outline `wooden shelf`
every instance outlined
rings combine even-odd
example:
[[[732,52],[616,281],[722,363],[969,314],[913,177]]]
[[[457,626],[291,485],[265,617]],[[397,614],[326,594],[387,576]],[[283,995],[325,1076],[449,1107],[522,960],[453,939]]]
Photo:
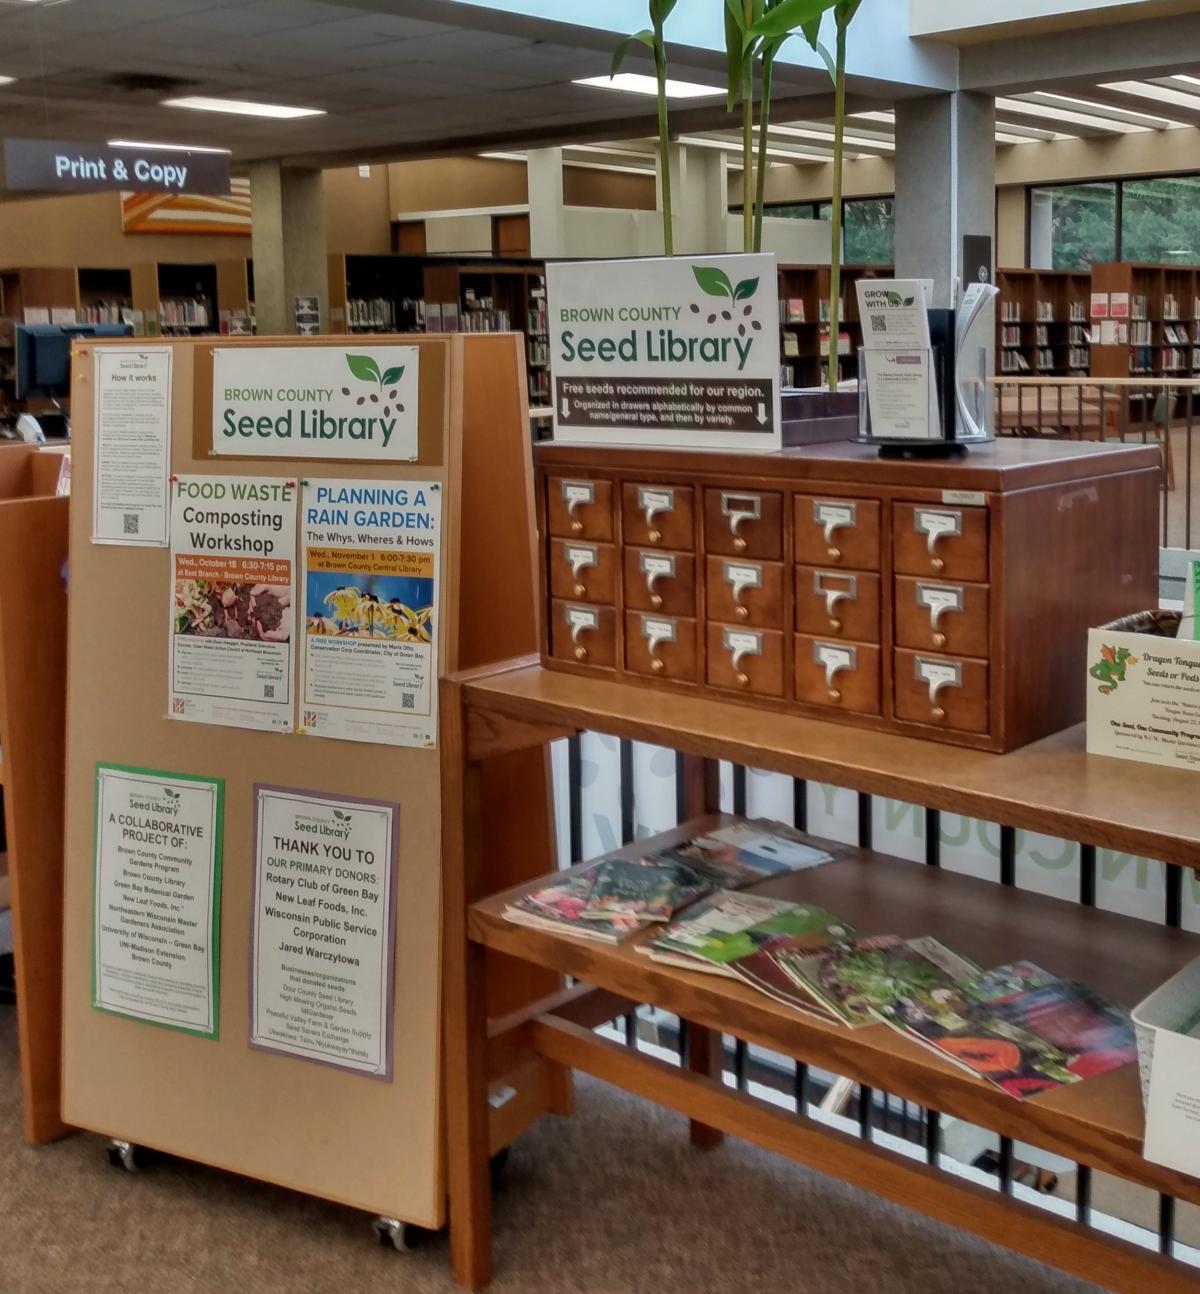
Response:
[[[1145,1161],[1141,1149],[1144,1122],[1136,1064],[1021,1102],[883,1025],[855,1032],[802,1015],[734,981],[655,963],[630,945],[608,945],[507,923],[505,903],[538,881],[500,876],[490,860],[491,831],[479,787],[491,762],[585,729],[683,751],[680,801],[689,816],[715,807],[718,759],[803,777],[1189,865],[1200,856],[1200,827],[1193,774],[1085,755],[1082,729],[1068,731],[1006,755],[992,755],[746,708],[742,705],[546,671],[530,657],[458,675],[443,682],[444,989],[451,1253],[458,1282],[479,1289],[492,1277],[488,1156],[499,1132],[487,1092],[518,1064],[543,1063],[550,1084],[577,1068],[688,1116],[693,1145],[707,1149],[729,1133],[1125,1294],[1195,1294],[1195,1272],[1182,1264],[887,1150],[726,1087],[722,1077],[722,1036],[729,1035],[804,1061],[1189,1202],[1200,1203],[1200,1180]],[[1079,979],[1129,1007],[1200,953],[1200,936],[926,866],[840,846],[846,854],[821,868],[763,883],[761,891],[818,902],[867,933],[935,936],[987,967],[1027,957],[1054,973]],[[688,1055],[678,1068],[595,1034],[596,1025],[625,1014],[641,1002],[673,1012],[687,1024]],[[574,986],[505,1016],[488,1020],[489,982],[515,959],[575,980]]]
[[[1196,811],[1198,784],[1195,773],[1086,754],[1082,724],[1005,755],[960,749],[919,740],[744,707],[733,700],[727,703],[544,670],[533,658],[500,671],[463,678],[463,688],[474,722],[468,732],[469,752],[476,757],[521,736],[484,717],[566,731],[599,731],[701,755],[715,755],[740,764],[919,803],[931,807],[1191,867],[1200,859],[1200,814]]]
[[[638,1003],[646,1002],[700,1024],[785,1054],[1183,1199],[1200,1203],[1200,1181],[1147,1162],[1141,1155],[1144,1119],[1136,1064],[1021,1103],[883,1024],[855,1031],[803,1015],[734,980],[656,963],[629,943],[610,945],[515,925],[503,919],[505,905],[546,878],[474,904],[468,918],[469,937],[491,949],[529,960]],[[826,849],[847,856],[823,867],[763,883],[754,892],[824,906],[866,934],[933,935],[986,968],[1025,958],[1062,977],[1079,980],[1128,1008],[1200,954],[1199,936],[895,858],[824,841]],[[654,848],[674,843],[722,821],[715,817],[655,838]],[[644,841],[622,853],[640,858],[648,846]]]

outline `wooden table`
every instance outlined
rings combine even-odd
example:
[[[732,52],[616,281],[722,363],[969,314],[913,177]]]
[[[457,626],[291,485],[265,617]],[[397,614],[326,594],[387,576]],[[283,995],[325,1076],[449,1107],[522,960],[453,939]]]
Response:
[[[653,962],[627,944],[612,946],[512,925],[503,919],[504,906],[531,885],[492,894],[478,785],[487,759],[587,729],[672,747],[689,755],[688,814],[715,808],[715,760],[723,759],[1191,866],[1200,861],[1200,818],[1194,774],[1086,755],[1082,729],[1072,729],[1008,755],[992,755],[747,709],[733,703],[661,694],[631,685],[546,672],[534,660],[518,660],[445,681],[443,718],[445,1027],[451,1243],[455,1275],[463,1286],[480,1289],[491,1278],[488,1085],[530,1060],[589,1073],[689,1116],[694,1143],[706,1147],[727,1132],[1122,1293],[1194,1291],[1199,1287],[1192,1269],[1142,1249],[724,1087],[719,1070],[721,1034],[760,1045],[1184,1200],[1200,1204],[1200,1181],[1142,1159],[1143,1110],[1135,1066],[1021,1103],[883,1026],[851,1031],[799,1015],[738,983]],[[853,849],[832,865],[767,883],[766,891],[822,903],[866,933],[933,934],[986,966],[1027,956],[1057,974],[1081,979],[1128,1007],[1200,952],[1200,936],[877,854]],[[651,1003],[688,1021],[689,1063],[681,1069],[613,1043],[592,1031],[640,1003]],[[487,1019],[487,959],[511,956],[573,978],[579,983],[504,1019]]]

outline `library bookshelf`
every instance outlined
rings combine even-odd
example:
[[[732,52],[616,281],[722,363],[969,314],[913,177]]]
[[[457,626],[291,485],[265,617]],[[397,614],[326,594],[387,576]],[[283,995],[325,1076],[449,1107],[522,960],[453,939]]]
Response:
[[[132,302],[134,310],[142,312],[145,334],[180,337],[199,336],[218,333],[218,271],[216,263],[145,262],[132,266]]]
[[[1200,371],[1200,269],[1194,266],[1121,263],[1094,265],[1091,275],[1094,329],[1104,334],[1094,340],[1092,376],[1102,377],[1190,377]]]
[[[1060,376],[1081,376],[1089,373],[1090,358],[1089,303],[1092,276],[1087,272],[1018,269],[997,270],[997,371],[1003,375]]]
[[[1135,1065],[1021,1103],[880,1025],[850,1032],[791,1012],[736,982],[658,964],[625,945],[609,946],[516,926],[502,919],[505,905],[534,885],[508,889],[491,867],[479,785],[491,760],[587,730],[671,748],[683,755],[683,816],[715,810],[719,759],[895,799],[1191,867],[1200,845],[1192,774],[1086,755],[1080,726],[1006,755],[962,751],[912,738],[854,730],[700,697],[653,695],[629,684],[548,672],[532,657],[457,675],[443,683],[444,1028],[452,1262],[458,1283],[476,1290],[492,1276],[488,1157],[499,1126],[488,1093],[515,1063],[537,1061],[590,1074],[688,1116],[693,1144],[707,1149],[728,1133],[1123,1294],[1195,1294],[1194,1268],[944,1171],[935,1131],[920,1161],[872,1144],[866,1119],[859,1139],[811,1118],[806,1104],[794,1116],[723,1083],[719,1067],[724,1034],[847,1076],[866,1090],[879,1089],[1185,1201],[1200,1203],[1200,1181],[1142,1158],[1143,1113]],[[1200,936],[863,850],[816,869],[769,883],[772,893],[821,903],[867,933],[934,934],[985,965],[1033,955],[1052,973],[1083,980],[1127,1007],[1200,952]],[[648,1002],[687,1023],[685,1062],[677,1067],[598,1035],[593,1030]],[[488,1019],[487,973],[495,958],[524,961],[574,982],[530,1007]]]
[[[828,311],[831,283],[829,266],[781,264],[778,271],[780,307],[780,348],[784,385],[795,387],[816,387],[827,382],[827,366],[831,349],[838,354],[839,377],[847,379],[857,376],[857,356],[862,343],[862,330],[858,311],[856,285],[860,279],[892,277],[893,266],[842,266],[839,317],[839,336],[836,342],[830,337]]]

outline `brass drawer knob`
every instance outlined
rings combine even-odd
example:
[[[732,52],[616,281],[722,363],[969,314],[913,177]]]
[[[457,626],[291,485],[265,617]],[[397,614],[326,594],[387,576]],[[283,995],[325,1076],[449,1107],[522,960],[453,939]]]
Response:
[[[583,646],[577,646],[574,650],[574,655],[577,660],[582,661],[586,659],[588,655],[588,649]]]
[[[934,569],[940,572],[945,569],[945,560],[939,557],[935,556],[932,559],[932,565]]]
[[[587,591],[585,585],[581,583],[576,583],[574,586],[574,597],[581,598],[585,596]]]
[[[656,544],[662,541],[662,535],[660,531],[656,529],[651,529],[648,533],[648,539],[650,543]]]
[[[829,698],[832,702],[837,703],[841,701],[842,695],[838,689],[830,688],[828,691]]]
[[[651,668],[652,672],[657,673],[663,672],[665,668],[665,664],[662,659],[656,657],[651,662]]]
[[[840,561],[842,556],[842,551],[838,548],[834,546],[827,547],[827,555],[831,561]]]
[[[944,720],[946,716],[945,710],[941,707],[934,707],[932,711],[932,716],[935,721],[940,722]]]
[[[736,550],[740,552],[745,551],[748,545],[747,541],[743,536],[738,535],[734,537],[733,543]]]
[[[584,523],[578,519],[572,519],[571,526],[572,533],[579,534],[583,532],[584,528]]]
[[[940,649],[945,647],[947,642],[946,635],[940,632],[938,632],[933,635],[933,642],[936,647]]]
[[[745,606],[739,604],[736,608],[736,614],[739,619],[743,620],[747,620],[750,614],[749,609]]]
[[[651,595],[650,599],[652,606],[656,609],[663,607],[663,599],[661,595],[655,593]]]
[[[835,633],[840,633],[843,627],[842,623],[839,619],[831,618],[829,622],[831,631]]]
[[[750,680],[748,675],[743,672],[738,672],[735,677],[738,686],[745,687],[749,685]]]

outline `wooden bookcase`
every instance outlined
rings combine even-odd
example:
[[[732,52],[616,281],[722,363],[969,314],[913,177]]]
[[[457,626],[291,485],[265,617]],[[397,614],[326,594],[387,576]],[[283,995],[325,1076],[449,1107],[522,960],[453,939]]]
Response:
[[[1082,725],[1008,755],[992,755],[751,708],[709,697],[655,694],[621,681],[552,673],[528,657],[459,676],[443,684],[444,838],[444,953],[447,1125],[452,1259],[459,1284],[481,1289],[492,1275],[488,1157],[500,1120],[487,1101],[497,1075],[520,1058],[580,1070],[687,1116],[696,1146],[711,1147],[726,1132],[1123,1294],[1195,1294],[1195,1269],[942,1170],[936,1144],[925,1160],[903,1157],[800,1113],[794,1115],[724,1085],[719,1074],[723,1034],[755,1044],[1187,1202],[1200,1204],[1200,1181],[1142,1158],[1143,1112],[1136,1064],[1021,1102],[882,1025],[851,1031],[791,1011],[736,981],[657,964],[631,948],[518,927],[502,919],[506,904],[533,885],[509,889],[490,865],[494,830],[476,792],[490,760],[586,730],[674,749],[685,755],[684,816],[716,809],[716,760],[753,767],[1192,867],[1200,850],[1194,773],[1086,755]],[[932,934],[987,966],[1031,956],[1053,973],[1082,980],[1127,1008],[1200,953],[1200,936],[867,851],[851,850],[843,860],[770,883],[770,893],[821,903],[867,933]],[[678,1068],[592,1032],[640,1005],[651,1004],[687,1021],[687,1062]],[[489,958],[515,958],[574,979],[574,987],[501,1020],[485,1001]]]
[[[146,335],[175,337],[198,336],[217,333],[219,328],[218,270],[215,263],[146,262],[132,266],[133,309],[142,311]]]
[[[1092,276],[1087,272],[1001,269],[996,272],[1000,293],[997,303],[997,372],[1003,375],[1062,376],[1086,376],[1089,371],[1089,300]]]
[[[224,335],[249,335],[255,331],[255,297],[253,260],[242,256],[216,262],[216,300],[218,329]]]
[[[832,276],[828,266],[781,264],[779,268],[780,324],[780,355],[787,386],[812,387],[824,385],[829,349],[838,350],[838,343],[828,335],[828,306]],[[843,266],[841,273],[841,304],[839,310],[839,333],[848,337],[839,356],[839,371],[843,378],[857,377],[858,351],[862,344],[862,330],[858,311],[856,285],[860,279],[892,277],[893,266]]]
[[[1200,368],[1200,270],[1192,266],[1121,263],[1098,264],[1092,268],[1091,293],[1108,297],[1108,319],[1128,329],[1128,338],[1099,345],[1100,320],[1093,319],[1092,377],[1114,377],[1191,378]],[[1113,295],[1128,302],[1128,314],[1113,314]]]

